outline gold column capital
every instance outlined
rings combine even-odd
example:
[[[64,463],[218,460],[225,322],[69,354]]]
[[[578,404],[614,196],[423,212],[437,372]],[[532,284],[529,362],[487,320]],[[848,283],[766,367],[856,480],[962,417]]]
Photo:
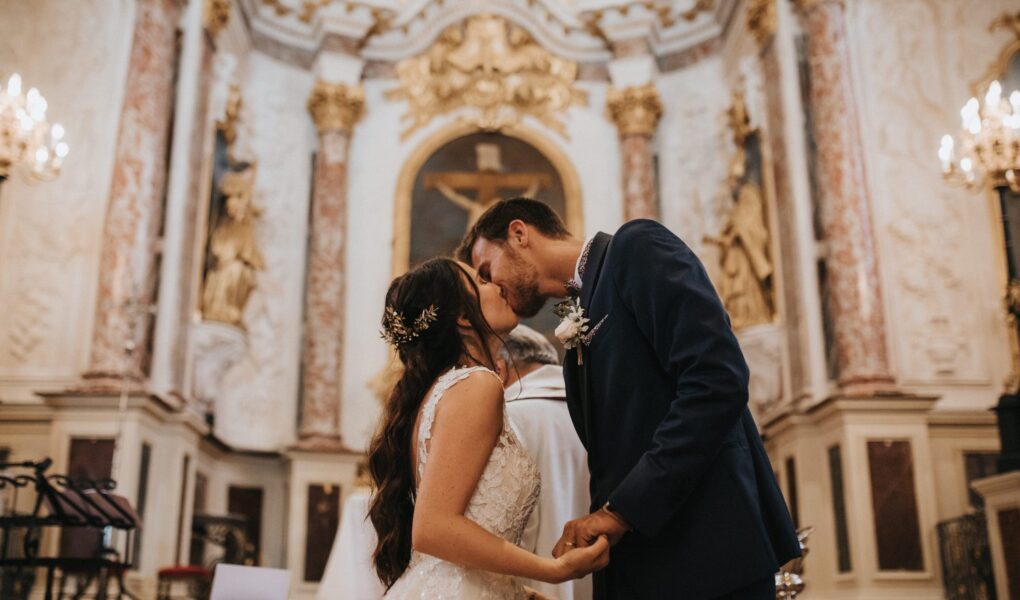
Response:
[[[777,25],[776,7],[775,0],[749,0],[745,16],[747,29],[755,38],[760,47],[765,47],[775,34]]]
[[[203,25],[214,39],[218,34],[228,23],[231,13],[231,0],[205,0],[203,7]]]
[[[835,4],[842,8],[845,8],[845,0],[791,0],[794,10],[800,14],[805,15],[814,9],[824,4]]]
[[[350,85],[328,82],[320,80],[316,84],[307,102],[307,107],[315,123],[317,130],[321,133],[333,130],[349,133],[362,116],[364,111],[364,89],[359,85]]]
[[[607,109],[610,117],[616,125],[621,136],[634,135],[653,135],[663,112],[663,106],[657,90],[652,83],[624,88],[611,88],[608,93],[607,102]]]

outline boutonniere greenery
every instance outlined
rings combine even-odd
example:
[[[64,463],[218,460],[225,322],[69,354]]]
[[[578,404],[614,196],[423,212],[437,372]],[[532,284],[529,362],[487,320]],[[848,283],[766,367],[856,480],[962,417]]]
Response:
[[[585,341],[585,334],[589,331],[588,319],[585,315],[585,309],[581,306],[578,298],[574,297],[555,304],[554,313],[562,320],[556,328],[554,334],[567,349],[577,349],[578,365],[583,364],[583,348]]]

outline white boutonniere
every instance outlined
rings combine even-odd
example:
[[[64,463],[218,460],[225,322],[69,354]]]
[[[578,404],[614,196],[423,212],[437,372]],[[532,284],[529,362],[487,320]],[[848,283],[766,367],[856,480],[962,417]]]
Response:
[[[580,306],[579,300],[575,297],[556,304],[554,308],[554,314],[561,318],[561,322],[555,329],[555,335],[567,349],[577,349],[578,361],[579,365],[583,364],[583,356],[582,349],[585,342],[585,335],[589,329],[588,324],[589,320],[585,315],[584,308]]]

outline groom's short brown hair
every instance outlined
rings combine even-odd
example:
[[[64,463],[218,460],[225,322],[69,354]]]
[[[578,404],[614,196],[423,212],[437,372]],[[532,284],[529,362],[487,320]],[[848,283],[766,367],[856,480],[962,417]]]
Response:
[[[527,198],[513,198],[496,202],[485,211],[464,237],[455,253],[458,259],[470,265],[473,247],[479,238],[502,243],[507,239],[509,224],[515,220],[520,220],[536,229],[545,236],[556,239],[568,238],[570,234],[559,215],[545,203]]]

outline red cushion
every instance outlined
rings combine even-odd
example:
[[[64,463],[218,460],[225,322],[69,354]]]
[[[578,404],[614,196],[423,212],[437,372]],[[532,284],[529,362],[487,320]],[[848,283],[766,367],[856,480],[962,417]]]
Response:
[[[211,579],[212,575],[211,571],[201,566],[193,565],[180,565],[176,566],[168,567],[158,570],[158,578],[173,578],[177,579],[194,578]]]

